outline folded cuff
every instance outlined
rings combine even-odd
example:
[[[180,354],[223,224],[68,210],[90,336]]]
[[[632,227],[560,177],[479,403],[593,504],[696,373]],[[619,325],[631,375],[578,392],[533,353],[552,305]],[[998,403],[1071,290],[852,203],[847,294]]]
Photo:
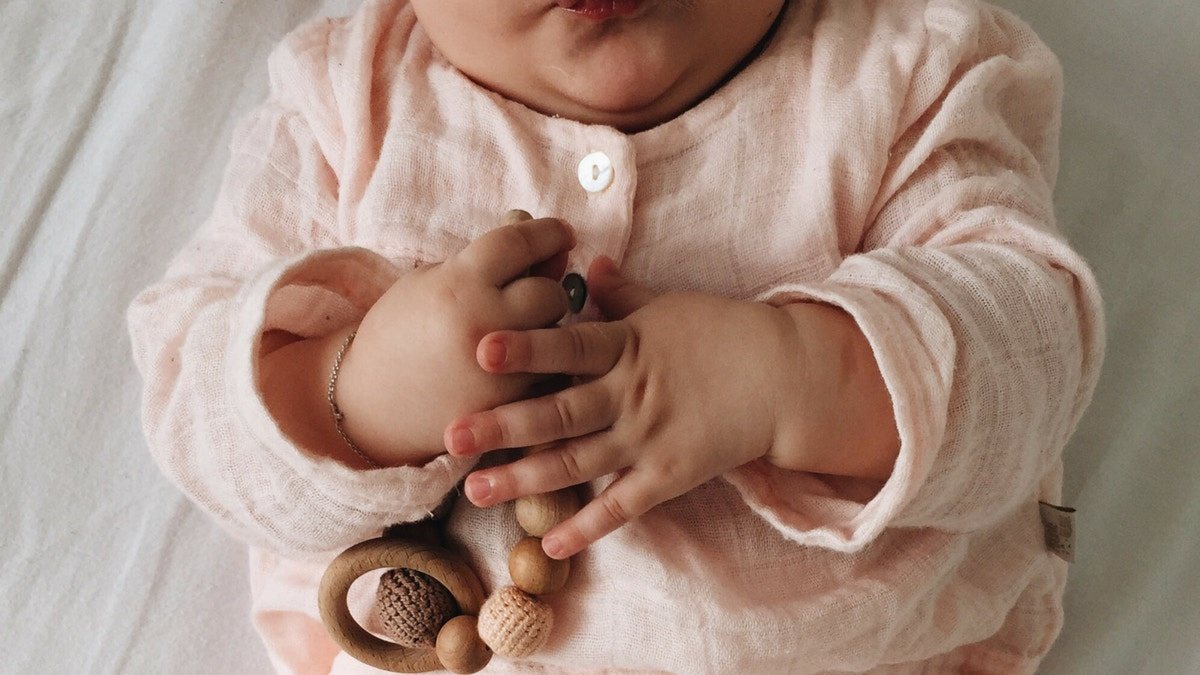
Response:
[[[227,372],[228,392],[233,406],[252,435],[294,475],[274,479],[298,482],[303,490],[320,494],[326,503],[379,525],[416,520],[429,516],[470,469],[476,460],[443,454],[420,467],[404,466],[364,471],[353,469],[331,458],[313,455],[287,438],[266,406],[257,385],[261,336],[268,329],[283,328],[310,337],[335,331],[348,323],[358,321],[400,275],[400,270],[385,258],[366,249],[349,247],[316,251],[278,261],[245,286],[240,295],[228,346]],[[309,296],[310,307],[297,310],[295,294],[307,291],[316,290],[335,300],[318,301]],[[280,296],[292,294],[290,301],[281,304]],[[341,305],[341,312],[331,308]]]
[[[763,460],[742,465],[723,477],[739,490],[748,506],[788,538],[800,543],[845,552],[858,551],[896,521],[927,478],[944,430],[955,344],[943,316],[912,316],[906,308],[870,288],[827,282],[812,284],[788,284],[765,292],[755,300],[778,306],[797,302],[816,301],[835,306],[851,314],[868,340],[890,396],[900,438],[900,449],[891,475],[865,503],[812,473],[783,470]],[[914,328],[922,322],[937,336],[937,345],[929,345],[929,329],[923,335]],[[948,360],[932,356],[949,353]]]

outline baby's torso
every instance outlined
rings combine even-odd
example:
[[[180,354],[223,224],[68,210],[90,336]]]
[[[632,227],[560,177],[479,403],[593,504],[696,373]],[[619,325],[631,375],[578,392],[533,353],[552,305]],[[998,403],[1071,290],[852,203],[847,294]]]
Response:
[[[372,86],[354,96],[370,98],[370,105],[342,108],[335,170],[339,180],[339,243],[365,246],[400,259],[441,261],[499,223],[502,214],[513,207],[566,220],[576,229],[579,244],[570,257],[570,268],[582,271],[600,253],[615,259],[629,276],[659,291],[695,291],[749,299],[783,283],[823,279],[861,245],[895,138],[907,81],[892,61],[916,59],[916,49],[899,42],[895,52],[874,51],[862,56],[880,63],[834,64],[808,59],[814,40],[861,40],[863,28],[847,17],[844,28],[853,35],[811,35],[813,13],[830,11],[820,3],[796,3],[773,42],[743,73],[677,119],[636,135],[540,115],[481,89],[439,58],[403,10],[378,40],[399,55],[358,76]],[[873,76],[839,86],[847,69]],[[903,30],[905,26],[878,26],[864,30]]]
[[[675,121],[635,136],[543,116],[483,91],[437,57],[406,9],[375,2],[391,15],[360,31],[375,30],[381,63],[345,63],[330,88],[340,116],[319,130],[338,181],[338,230],[328,234],[330,245],[358,245],[410,264],[442,261],[491,228],[513,207],[565,219],[579,238],[567,269],[583,272],[597,255],[609,255],[630,277],[658,291],[694,291],[750,300],[792,282],[819,282],[859,249],[879,206],[875,201],[888,167],[888,152],[906,125],[905,95],[920,43],[895,39],[895,50],[863,50],[863,59],[822,60],[818,55],[848,52],[814,47],[814,42],[864,43],[911,32],[912,12],[878,12],[872,22],[823,20],[820,36],[809,30],[816,13],[854,13],[869,3],[794,2],[774,44],[733,81]],[[577,556],[568,586],[550,599],[558,617],[551,642],[536,660],[554,667],[639,668],[638,661],[614,662],[612,641],[636,646],[620,654],[653,654],[644,662],[673,664],[675,672],[805,672],[929,659],[942,627],[972,621],[978,626],[980,644],[944,655],[941,668],[955,670],[973,649],[1013,659],[1014,669],[1045,650],[1028,636],[1058,632],[1062,575],[1040,547],[1036,503],[1029,504],[988,531],[964,535],[932,530],[888,530],[856,555],[790,542],[747,506],[734,487],[719,478],[661,506]],[[469,558],[488,590],[507,583],[506,555],[521,533],[507,505],[480,511],[461,501],[449,520],[449,540]],[[321,563],[293,563],[256,551],[256,613],[261,617],[290,611],[313,618]],[[364,584],[354,597],[360,613],[368,612],[371,596]],[[576,321],[599,318],[591,306]],[[337,82],[371,82],[366,89]]]

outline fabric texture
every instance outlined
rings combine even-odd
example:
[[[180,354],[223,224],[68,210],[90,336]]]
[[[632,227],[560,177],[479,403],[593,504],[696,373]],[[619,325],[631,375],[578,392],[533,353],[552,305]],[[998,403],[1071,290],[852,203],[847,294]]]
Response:
[[[1057,60],[1028,27],[1004,11],[969,0],[834,0],[794,3],[764,54],[715,94],[667,124],[635,135],[540,115],[480,88],[440,59],[403,1],[369,1],[349,19],[316,21],[290,35],[270,59],[272,96],[239,128],[216,210],[160,282],[140,295],[128,313],[135,357],[145,379],[144,424],[152,454],[169,477],[200,506],[250,545],[256,622],[281,673],[363,672],[325,639],[317,618],[315,589],[325,563],[340,549],[433,511],[472,464],[444,455],[424,466],[359,472],[296,447],[280,432],[255,387],[260,337],[270,329],[317,337],[357,320],[406,268],[447,258],[487,230],[511,207],[566,218],[579,234],[571,270],[607,254],[631,277],[659,291],[688,290],[774,303],[817,301],[842,307],[856,319],[871,344],[894,405],[902,445],[894,472],[883,485],[851,485],[753,462],[653,510],[578,556],[567,589],[549,598],[557,620],[550,642],[526,665],[495,659],[488,672],[623,670],[693,672],[1032,672],[1060,630],[1065,565],[1044,550],[1036,502],[1061,496],[1061,451],[1092,395],[1104,349],[1102,305],[1090,270],[1055,228],[1051,198],[1056,172],[1061,76]],[[491,589],[506,583],[505,555],[521,534],[509,507],[477,510],[463,501],[450,514],[449,533]],[[603,193],[585,192],[575,175],[579,160],[597,150],[612,159],[615,180]],[[364,621],[374,593],[362,587],[350,600]]]

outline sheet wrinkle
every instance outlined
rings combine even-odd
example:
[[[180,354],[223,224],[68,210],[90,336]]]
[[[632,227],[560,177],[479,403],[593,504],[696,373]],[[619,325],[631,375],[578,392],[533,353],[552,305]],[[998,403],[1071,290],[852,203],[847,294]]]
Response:
[[[20,225],[13,243],[0,270],[0,295],[7,295],[15,277],[18,273],[44,221],[46,215],[55,204],[59,191],[66,181],[69,172],[78,166],[73,163],[93,128],[92,122],[100,108],[105,95],[113,77],[118,58],[127,37],[128,21],[120,21],[112,40],[107,40],[107,48],[97,70],[91,80],[87,95],[72,121],[72,131],[67,137],[64,144],[58,148],[48,174],[42,181],[27,214],[19,219]],[[67,60],[55,79],[60,80],[67,79],[64,72],[75,59]],[[80,56],[80,41],[78,38],[72,50],[73,55]]]
[[[159,593],[164,575],[175,565],[176,539],[171,535],[182,530],[180,526],[185,519],[186,512],[191,508],[184,498],[173,499],[174,504],[169,517],[160,525],[165,531],[166,536],[161,538],[162,532],[156,533],[156,538],[148,541],[153,545],[155,553],[149,583],[143,588],[139,586],[145,599],[156,597]],[[128,612],[129,624],[133,626],[144,626],[153,621],[162,619],[150,615],[150,603],[145,601],[139,605],[136,612]],[[123,644],[117,661],[113,668],[113,672],[130,672],[130,658],[135,646],[135,640],[131,639]],[[146,533],[150,519],[143,517],[138,539],[133,544],[133,548],[141,553],[148,547],[141,545],[148,540]],[[126,571],[131,570],[131,565],[127,564]]]

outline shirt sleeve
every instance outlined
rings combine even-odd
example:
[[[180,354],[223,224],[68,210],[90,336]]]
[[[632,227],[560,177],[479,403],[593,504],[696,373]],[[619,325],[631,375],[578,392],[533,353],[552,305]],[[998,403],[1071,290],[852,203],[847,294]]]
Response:
[[[404,270],[417,262],[416,255],[392,259],[339,242],[338,178],[335,168],[340,141],[328,110],[332,96],[320,69],[326,22],[292,35],[271,58],[272,96],[238,128],[231,146],[231,157],[213,213],[169,267],[164,279],[139,294],[127,312],[135,361],[143,377],[143,426],[151,453],[165,474],[204,510],[240,539],[291,557],[315,556],[372,537],[389,524],[414,520],[431,513],[469,468],[471,462],[443,455],[422,466],[356,471],[334,460],[309,453],[289,440],[266,408],[256,380],[263,334],[280,329],[306,338],[324,335],[358,321]]]
[[[901,444],[891,477],[862,498],[818,476],[782,470],[758,460],[726,475],[751,507],[786,536],[801,543],[845,551],[859,550],[887,527],[920,527],[962,532],[977,530],[997,521],[1038,494],[1042,480],[1060,465],[1062,450],[1093,395],[1104,351],[1103,310],[1097,282],[1088,266],[1055,228],[1052,203],[1061,101],[1061,70],[1055,57],[1025,24],[1003,11],[978,3],[929,3],[925,16],[927,42],[903,105],[896,140],[857,253],[847,256],[829,277],[818,282],[780,285],[758,298],[773,305],[812,300],[837,306],[853,316],[869,342],[891,397]]]

